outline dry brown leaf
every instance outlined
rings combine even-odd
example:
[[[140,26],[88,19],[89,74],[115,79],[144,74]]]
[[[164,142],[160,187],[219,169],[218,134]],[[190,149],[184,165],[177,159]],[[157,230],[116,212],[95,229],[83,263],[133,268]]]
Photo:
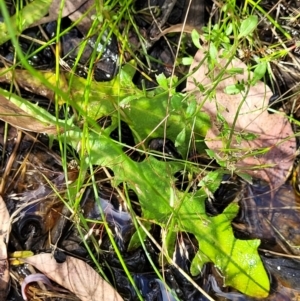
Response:
[[[7,256],[7,252],[6,241],[10,223],[10,218],[6,205],[1,196],[0,197],[0,300],[6,300],[7,292],[8,294],[9,282],[9,269]]]
[[[97,274],[95,270],[91,268],[88,264],[81,260],[68,256],[65,262],[58,264],[51,254],[45,253],[22,259],[23,261],[32,265],[52,280],[72,292],[83,301],[119,301],[123,300],[110,284],[109,284]]]
[[[28,114],[17,106],[4,97],[5,96],[0,95],[0,120],[2,120],[17,128],[38,133],[57,134],[57,127],[53,126],[46,125],[39,120]]]
[[[271,187],[275,188],[283,184],[291,169],[295,155],[296,149],[296,143],[293,131],[291,125],[286,117],[281,113],[269,114],[267,110],[269,100],[272,95],[271,89],[262,82],[257,82],[254,87],[247,84],[254,74],[248,71],[247,66],[241,61],[235,58],[226,68],[226,70],[233,68],[243,68],[244,74],[231,75],[225,72],[222,76],[222,80],[217,84],[215,96],[211,101],[207,99],[203,105],[203,110],[210,115],[212,126],[208,132],[205,139],[207,146],[230,164],[230,160],[233,160],[234,167],[241,172],[246,172],[252,176],[265,180],[270,183]],[[190,69],[190,73],[195,67],[199,68],[189,77],[186,90],[195,93],[198,103],[202,103],[206,99],[205,92],[203,93],[196,87],[195,82],[200,83],[205,87],[206,91],[211,88],[215,78],[223,72],[228,60],[219,58],[219,63],[210,74],[204,50],[199,50],[196,55]],[[220,137],[220,130],[222,130],[222,125],[217,118],[217,111],[221,114],[232,129],[235,117],[239,114],[234,127],[234,133],[229,148],[231,149],[230,154],[224,149],[228,140],[226,141]],[[249,89],[246,98],[241,94],[229,95],[224,92],[226,87],[239,83],[244,82]],[[240,143],[238,139],[242,134],[252,133],[258,136],[252,141],[242,139]],[[267,153],[254,156],[253,152],[266,148],[270,150]],[[205,62],[199,67],[199,63],[203,61]]]

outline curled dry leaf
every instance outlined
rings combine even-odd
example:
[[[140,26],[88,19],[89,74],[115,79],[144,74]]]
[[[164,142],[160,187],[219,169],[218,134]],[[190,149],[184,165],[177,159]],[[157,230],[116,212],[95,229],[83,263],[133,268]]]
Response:
[[[6,300],[7,292],[8,294],[9,280],[9,269],[7,255],[6,241],[9,228],[10,219],[8,211],[6,205],[1,196],[0,197],[0,300]]]
[[[51,254],[45,253],[22,259],[23,261],[32,265],[52,280],[72,292],[83,301],[121,301],[123,300],[110,284],[109,284],[97,274],[95,270],[91,268],[88,264],[81,260],[71,257],[67,257],[66,261],[58,264]]]
[[[57,134],[57,130],[56,126],[50,126],[43,123],[39,120],[30,115],[4,97],[4,96],[0,95],[0,120],[2,120],[17,128],[38,133]]]
[[[196,71],[188,78],[186,90],[195,93],[198,103],[203,105],[203,110],[209,114],[212,124],[206,135],[206,145],[228,164],[233,163],[233,168],[269,182],[272,188],[276,188],[284,183],[291,169],[296,149],[296,142],[291,125],[282,112],[272,114],[268,113],[268,103],[272,93],[269,87],[261,81],[252,86],[248,83],[254,75],[243,62],[235,58],[228,64],[228,58],[218,58],[218,63],[210,73],[205,55],[205,50],[198,50],[190,69],[191,74],[195,67]],[[237,86],[243,83],[245,90],[237,94],[231,95],[225,93],[225,88]],[[207,96],[217,80],[214,96],[210,100]],[[230,74],[229,70],[238,70],[232,68],[240,68],[244,74]],[[248,140],[244,138],[248,134],[253,134],[253,140]],[[203,86],[201,91],[196,87],[199,83]],[[224,130],[227,122],[228,128],[227,134]],[[217,113],[223,116],[223,120],[218,117]]]

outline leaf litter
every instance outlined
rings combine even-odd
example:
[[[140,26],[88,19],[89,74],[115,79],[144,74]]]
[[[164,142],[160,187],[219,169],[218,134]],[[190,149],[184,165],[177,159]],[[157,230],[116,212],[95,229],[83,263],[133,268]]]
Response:
[[[52,134],[57,133],[57,127],[54,125],[48,126],[47,124],[43,123],[38,119],[22,110],[20,107],[11,102],[6,98],[0,94],[0,107],[1,111],[0,115],[0,119],[20,129],[34,132],[39,133],[45,133]]]
[[[73,257],[67,256],[66,261],[62,263],[57,263],[52,254],[45,253],[22,259],[23,261],[32,265],[50,279],[54,281],[58,284],[74,293],[82,301],[97,301],[101,300],[110,301],[121,301],[123,300],[113,287],[104,280],[100,276],[93,268],[83,261]]]
[[[196,95],[197,100],[203,111],[210,115],[212,126],[206,133],[205,141],[210,150],[214,151],[219,162],[233,162],[233,169],[267,181],[273,189],[277,188],[285,182],[291,170],[294,161],[296,150],[296,140],[290,122],[283,112],[277,112],[272,114],[268,113],[268,102],[272,95],[270,88],[262,82],[258,81],[255,85],[251,86],[251,80],[254,76],[247,65],[235,57],[228,65],[228,58],[224,57],[219,52],[218,61],[214,69],[209,71],[205,48],[197,51],[190,69],[192,75],[188,78],[186,90]],[[229,87],[235,87],[240,84],[245,88],[235,94],[229,94],[224,91]],[[209,95],[212,84],[217,80],[219,81],[216,87],[215,95],[209,99]],[[235,68],[244,72],[232,75],[225,71]],[[251,139],[244,139],[249,134],[253,135]],[[198,84],[202,85],[202,92],[197,88]]]

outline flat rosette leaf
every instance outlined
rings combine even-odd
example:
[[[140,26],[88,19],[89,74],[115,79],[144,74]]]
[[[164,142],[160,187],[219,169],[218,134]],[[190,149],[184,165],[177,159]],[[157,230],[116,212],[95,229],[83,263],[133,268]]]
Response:
[[[234,237],[231,222],[238,212],[238,204],[230,204],[221,215],[210,217],[206,214],[205,207],[206,191],[207,187],[203,187],[196,192],[192,193],[182,192],[175,188],[175,173],[187,169],[187,165],[179,162],[168,162],[160,161],[149,155],[143,162],[136,162],[130,159],[122,150],[122,146],[103,135],[99,136],[91,133],[89,140],[91,153],[87,159],[90,163],[111,168],[114,173],[114,185],[125,182],[129,189],[133,189],[137,194],[144,218],[156,223],[166,228],[170,221],[170,216],[172,216],[173,231],[188,232],[194,234],[199,243],[199,250],[192,263],[191,271],[193,275],[199,274],[204,263],[213,262],[222,273],[225,279],[225,284],[231,286],[248,295],[256,297],[267,297],[269,289],[269,279],[258,253],[259,240],[239,240]],[[220,183],[221,177],[215,175],[219,172],[211,172],[210,177],[216,179],[209,189],[216,190]],[[71,131],[68,135],[70,142],[74,142],[74,136]]]
[[[115,129],[119,124],[120,119],[127,123],[135,136],[135,140],[137,144],[142,141],[147,143],[148,140],[157,137],[165,137],[175,142],[179,134],[185,129],[185,138],[177,148],[184,158],[187,152],[190,139],[194,141],[194,146],[199,150],[203,150],[204,147],[203,138],[210,126],[209,116],[196,110],[192,114],[188,114],[191,101],[184,94],[176,93],[168,100],[168,92],[160,87],[150,95],[146,95],[143,91],[138,89],[132,82],[133,73],[132,66],[126,64],[120,71],[118,80],[113,80],[109,82],[94,82],[90,83],[89,101],[87,106],[82,102],[86,85],[86,80],[81,78],[72,78],[71,85],[71,89],[75,107],[82,115],[96,120],[104,116],[108,116],[112,117],[111,131]]]

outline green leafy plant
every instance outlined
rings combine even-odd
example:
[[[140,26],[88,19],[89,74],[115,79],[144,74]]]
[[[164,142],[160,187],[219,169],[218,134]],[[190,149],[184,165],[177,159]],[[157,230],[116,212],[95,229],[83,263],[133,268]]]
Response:
[[[146,143],[148,138],[164,135],[164,128],[163,124],[166,112],[166,94],[163,88],[159,88],[156,95],[148,97],[134,87],[136,98],[127,100],[125,105],[115,110],[117,103],[121,103],[127,97],[128,85],[129,81],[124,80],[125,88],[121,82],[114,81],[110,83],[91,83],[90,108],[84,111],[79,100],[82,98],[80,84],[86,85],[85,79],[74,79],[73,95],[76,106],[86,119],[92,122],[88,135],[84,134],[83,130],[72,123],[72,119],[66,122],[57,120],[42,109],[22,99],[2,91],[4,95],[17,105],[21,105],[31,115],[39,115],[44,116],[42,121],[58,127],[65,127],[65,132],[59,137],[81,152],[82,170],[86,170],[92,165],[100,165],[111,169],[115,173],[111,183],[116,187],[121,183],[136,192],[142,209],[142,220],[158,224],[169,233],[186,232],[194,234],[199,244],[199,250],[192,264],[191,271],[193,275],[199,274],[204,263],[213,262],[220,270],[225,278],[225,283],[234,287],[246,294],[262,298],[268,294],[269,286],[269,280],[257,251],[260,240],[242,241],[234,237],[231,222],[237,213],[238,208],[237,204],[232,204],[221,214],[216,217],[208,217],[205,210],[205,199],[217,189],[222,179],[223,171],[205,172],[187,161],[160,161],[148,154],[143,162],[135,162],[124,152],[122,144],[111,139],[109,135],[116,127],[117,123],[104,130],[94,128],[93,120],[108,114],[113,117],[118,112],[130,126],[133,131],[138,142]],[[169,110],[167,130],[165,135],[171,139],[176,139],[184,127],[187,132],[187,136],[191,136],[192,130],[203,136],[209,127],[209,123],[206,115],[193,110],[181,100],[181,111]],[[192,176],[197,174],[199,189],[180,191],[176,186],[175,174],[184,170]],[[101,98],[101,93],[109,93],[110,97],[99,102],[93,101],[96,96]],[[182,140],[181,149],[187,153],[188,141]],[[128,69],[125,65],[119,77],[126,78]],[[106,90],[99,89],[99,85],[106,85]],[[191,116],[197,117],[197,122],[190,120]],[[118,91],[117,96],[112,93],[111,87],[114,91]],[[169,246],[176,242],[171,240]],[[189,123],[194,125],[191,129]],[[191,111],[188,115],[185,111]],[[97,113],[92,116],[91,112]]]
[[[201,111],[201,107],[192,95],[176,92],[177,78],[166,79],[162,74],[156,78],[159,85],[154,91],[138,90],[131,81],[136,68],[132,62],[124,65],[115,80],[105,83],[94,83],[90,72],[87,79],[78,78],[71,74],[62,75],[58,64],[52,81],[24,64],[34,78],[39,78],[42,83],[54,90],[57,110],[62,103],[75,110],[78,115],[62,120],[52,116],[42,109],[15,95],[1,89],[1,94],[20,107],[30,116],[35,116],[46,127],[51,127],[51,134],[60,141],[62,150],[69,143],[80,153],[80,176],[74,188],[69,187],[70,208],[76,213],[81,199],[75,197],[79,192],[87,171],[96,165],[111,169],[114,174],[111,180],[116,190],[121,183],[125,190],[133,190],[138,197],[142,211],[142,217],[135,216],[130,210],[137,227],[137,232],[132,239],[130,248],[140,246],[147,235],[147,231],[152,223],[160,225],[164,234],[164,257],[169,261],[175,246],[176,232],[188,232],[195,236],[200,247],[192,263],[191,270],[192,275],[198,275],[205,263],[212,262],[220,271],[224,277],[225,285],[229,285],[248,295],[256,297],[264,297],[268,295],[270,283],[257,251],[260,240],[239,240],[234,237],[231,222],[238,212],[237,201],[228,206],[223,213],[215,217],[208,216],[205,209],[205,200],[210,198],[219,186],[224,172],[236,171],[234,164],[231,171],[230,164],[237,159],[232,156],[233,150],[229,147],[234,131],[222,115],[222,110],[217,112],[217,121],[222,125],[221,135],[224,140],[226,156],[220,157],[214,150],[206,150],[210,157],[217,160],[221,167],[215,171],[206,171],[188,161],[188,155],[191,149],[201,153],[207,148],[204,142],[204,137],[211,126],[209,117]],[[256,3],[247,0],[243,8],[239,8],[235,1],[227,1],[220,9],[220,18],[214,25],[211,19],[202,36],[196,31],[192,31],[192,39],[197,48],[203,48],[200,42],[201,37],[209,44],[206,59],[209,63],[209,71],[218,67],[219,50],[223,49],[223,55],[228,61],[227,65],[222,66],[225,76],[230,77],[243,72],[242,68],[230,68],[230,64],[237,53],[241,53],[249,47],[251,53],[256,53],[255,30],[258,24],[257,11],[267,16],[271,23],[288,38],[287,33]],[[120,4],[113,0],[109,6],[104,4],[102,12],[104,16],[95,16],[95,23],[89,34],[94,34],[100,22],[102,26],[101,33],[108,29],[110,34],[115,34],[124,47],[129,43],[119,31],[118,26],[123,18],[130,20],[132,26],[136,29],[132,15],[132,1],[127,1],[120,11],[116,7]],[[134,161],[123,150],[124,145],[119,141],[112,140],[109,135],[120,126],[121,120],[128,124],[134,135],[136,145],[134,150],[144,155],[145,159],[141,162]],[[158,156],[148,150],[149,141],[158,137],[172,139],[184,159],[171,161],[158,161]],[[280,50],[259,58],[254,55],[250,58],[258,64],[249,67],[253,72],[253,77],[248,79],[252,87],[270,71],[269,62],[286,54],[288,50]],[[15,36],[44,14],[44,10],[38,15],[20,27],[17,23],[28,13],[24,10],[19,16],[10,18],[12,27],[7,29],[8,22],[2,24],[5,35],[0,42],[6,41],[9,34]],[[245,80],[228,86],[224,90],[228,95],[245,94],[248,88]],[[185,173],[189,179],[188,189],[179,190],[175,173]],[[207,95],[206,101],[212,101],[221,78],[217,76],[213,80],[211,89]],[[256,135],[246,132],[236,136],[237,143],[254,140]],[[97,124],[97,120],[109,116],[112,122],[108,128],[102,128]],[[146,41],[142,36],[138,35],[142,48],[146,50]],[[144,67],[129,46],[126,50]],[[31,3],[37,8],[43,1],[36,0]],[[80,225],[87,225],[84,217],[80,215]],[[184,57],[183,63],[190,64],[192,60]],[[258,155],[268,149],[255,152],[248,156]],[[131,209],[129,197],[125,195],[125,200]],[[128,23],[123,33],[130,31]],[[122,258],[114,243],[115,252]],[[95,53],[90,66],[97,58]],[[57,32],[57,41],[62,33]],[[83,42],[80,54],[85,49]],[[199,91],[205,88],[199,84]],[[113,10],[118,11],[115,15],[111,14]],[[53,132],[53,128],[57,128],[57,133]],[[91,179],[91,185],[95,185]]]

